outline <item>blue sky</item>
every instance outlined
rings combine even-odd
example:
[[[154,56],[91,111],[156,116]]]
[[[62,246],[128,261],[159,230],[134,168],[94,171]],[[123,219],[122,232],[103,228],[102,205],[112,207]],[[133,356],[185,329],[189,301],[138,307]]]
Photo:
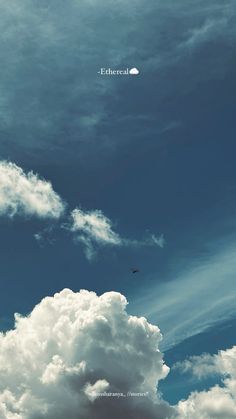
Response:
[[[0,159],[15,163],[26,172],[32,171],[52,184],[53,189],[66,204],[66,212],[62,220],[18,214],[13,217],[3,211],[0,220],[1,237],[0,268],[0,326],[3,331],[12,326],[14,312],[26,314],[44,297],[66,288],[76,291],[84,288],[99,293],[115,290],[123,293],[129,300],[128,312],[145,316],[163,332],[162,348],[170,365],[192,355],[199,355],[198,351],[213,353],[235,344],[235,282],[236,214],[235,69],[236,14],[232,0],[150,1],[136,0],[129,2],[60,0],[54,1],[12,1],[10,5],[0,0],[1,59],[0,80]],[[103,246],[98,243],[96,254],[88,261],[83,245],[68,227],[69,215],[75,207],[87,212],[99,210],[111,221],[112,229],[121,239],[121,244]],[[171,403],[177,402],[181,376],[176,372],[169,376],[161,390]],[[139,76],[101,76],[98,72],[101,67],[119,69],[136,66],[141,71]],[[187,380],[178,397],[186,397],[195,385]],[[149,241],[152,236],[166,240],[161,246]],[[129,269],[134,266],[140,267],[138,275],[132,275]],[[203,387],[210,387],[211,381],[205,381]],[[214,342],[212,335],[222,336]],[[35,234],[40,234],[40,240],[35,240]]]

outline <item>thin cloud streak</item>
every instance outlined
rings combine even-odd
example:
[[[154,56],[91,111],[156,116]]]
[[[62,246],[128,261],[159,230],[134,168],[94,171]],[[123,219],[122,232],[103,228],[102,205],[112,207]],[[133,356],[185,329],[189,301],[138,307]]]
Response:
[[[235,250],[235,244],[229,248],[211,257],[205,262],[199,262],[197,266],[191,268],[177,275],[176,279],[168,282],[162,283],[147,291],[142,290],[142,296],[140,291],[131,307],[140,312],[151,320],[159,323],[164,336],[162,348],[166,350],[176,345],[187,338],[202,332],[215,324],[232,317],[236,314],[235,299],[236,294],[235,277],[236,267]]]

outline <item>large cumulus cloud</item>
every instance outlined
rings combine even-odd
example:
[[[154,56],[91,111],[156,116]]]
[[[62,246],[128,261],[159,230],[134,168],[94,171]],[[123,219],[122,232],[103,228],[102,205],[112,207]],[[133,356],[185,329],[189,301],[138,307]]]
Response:
[[[27,317],[16,315],[15,329],[0,334],[0,419],[111,419],[198,419],[232,419],[236,417],[236,347],[220,352],[216,355],[203,354],[202,356],[190,358],[177,366],[182,372],[191,371],[199,378],[211,374],[221,374],[222,386],[216,385],[205,391],[191,393],[187,400],[182,400],[175,406],[171,406],[163,400],[158,392],[158,382],[166,377],[169,371],[158,348],[162,338],[159,328],[147,322],[146,318],[127,315],[126,309],[127,300],[118,292],[108,292],[100,296],[85,290],[75,293],[67,288],[51,297],[44,298]]]
[[[120,293],[108,292],[99,297],[95,293],[86,291],[75,293],[67,288],[61,292],[42,300],[27,318],[16,315],[16,328],[0,336],[0,411],[2,419],[93,419],[128,418],[149,419],[166,418],[172,414],[172,408],[161,400],[156,389],[156,384],[169,373],[158,347],[161,337],[158,327],[149,324],[146,319],[130,316],[125,312],[127,301]],[[109,397],[109,393],[123,393],[124,397]],[[127,392],[140,393],[139,397],[135,396],[128,396]]]

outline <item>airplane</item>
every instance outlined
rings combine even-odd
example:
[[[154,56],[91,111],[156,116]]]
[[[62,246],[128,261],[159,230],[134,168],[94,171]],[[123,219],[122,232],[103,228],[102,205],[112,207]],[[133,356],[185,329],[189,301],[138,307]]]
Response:
[[[134,274],[140,272],[138,268],[131,268],[131,272]]]

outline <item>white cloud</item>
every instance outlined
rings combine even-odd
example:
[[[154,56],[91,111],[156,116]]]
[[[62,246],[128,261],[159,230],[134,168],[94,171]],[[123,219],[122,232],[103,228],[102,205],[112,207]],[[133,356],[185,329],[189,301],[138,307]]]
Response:
[[[234,419],[236,416],[236,346],[225,351],[221,351],[216,355],[205,354],[201,356],[191,358],[182,363],[183,372],[190,371],[195,375],[202,377],[209,374],[216,373],[220,374],[224,377],[222,383],[221,387],[217,385],[211,388],[207,391],[198,392],[194,392],[189,396],[187,400],[180,401],[178,405],[179,417],[181,419],[190,419],[213,419],[217,418],[222,419]],[[181,369],[181,363],[177,367]]]
[[[86,213],[80,209],[74,209],[71,214],[73,220],[72,227],[71,226],[72,231],[80,231],[88,236],[95,241],[99,243],[106,244],[112,244],[116,245],[121,243],[121,239],[112,229],[112,225],[110,220],[99,210],[94,210]]]
[[[111,220],[103,214],[102,210],[92,210],[86,212],[77,208],[71,212],[72,222],[70,226],[68,227],[71,232],[75,233],[75,240],[83,244],[85,249],[85,253],[88,259],[92,259],[95,255],[97,246],[128,246],[132,247],[149,246],[157,246],[163,249],[165,242],[164,235],[156,236],[153,234],[148,234],[144,239],[138,240],[123,238],[113,230]]]
[[[190,373],[199,379],[199,380],[210,375],[219,374],[220,372],[218,364],[218,359],[217,355],[211,355],[207,353],[205,353],[200,356],[192,356],[182,362],[177,362],[173,367],[174,369],[178,369],[182,373]]]
[[[1,161],[0,164],[0,214],[12,217],[16,215],[36,216],[42,218],[59,218],[62,214],[64,210],[64,205],[61,199],[57,193],[55,193],[50,182],[40,179],[37,174],[32,172],[26,173],[19,167],[11,162]]]
[[[236,409],[235,394],[233,395],[227,388],[223,388],[216,386],[209,390],[210,391],[196,392],[192,393],[189,398],[185,401],[179,402],[178,411],[179,409],[179,419],[221,419],[235,419],[236,415]]]
[[[13,217],[17,215],[24,216],[35,216],[41,218],[53,218],[57,219],[61,217],[65,210],[65,205],[60,196],[54,191],[50,182],[39,178],[39,176],[31,171],[26,173],[18,166],[12,162],[0,161],[0,215],[4,216]],[[165,242],[163,235],[158,237],[153,234],[148,235],[145,239],[139,241],[126,239],[121,237],[113,230],[111,220],[103,214],[102,210],[92,210],[86,212],[76,207],[71,213],[70,225],[66,224],[62,225],[75,234],[75,241],[82,243],[84,247],[87,258],[91,260],[96,253],[97,247],[109,245],[110,246],[158,246],[162,248]],[[49,226],[42,231],[34,234],[36,240],[41,246],[46,241],[50,243],[54,243],[53,232],[53,226]]]
[[[84,246],[86,255],[88,259],[92,259],[96,252],[96,246],[112,245],[113,246],[121,245],[122,241],[119,235],[113,231],[111,221],[99,210],[94,210],[85,212],[77,208],[72,211],[71,215],[72,219],[72,224],[70,228],[72,232],[76,233],[76,241],[81,242]]]
[[[133,417],[140,419],[166,419],[174,410],[158,396],[156,386],[159,380],[165,378],[169,370],[163,361],[162,355],[158,348],[161,337],[158,327],[149,324],[145,318],[130,316],[126,313],[126,299],[119,293],[109,292],[98,297],[95,293],[86,291],[75,293],[67,288],[61,292],[42,300],[26,318],[16,314],[16,324],[15,329],[0,335],[0,413],[1,419],[66,419],[111,419],[129,419]],[[139,397],[109,397],[109,393],[126,394],[128,392],[146,394]],[[105,393],[106,397],[101,397],[100,393]]]
[[[224,376],[229,375],[234,375],[236,378],[236,345],[230,349],[220,351],[216,354],[210,355],[212,354],[204,353],[199,356],[192,356],[188,358],[182,362],[179,362],[174,365],[174,368],[180,370],[182,374],[188,372],[200,379],[207,377],[213,374],[219,374]]]

